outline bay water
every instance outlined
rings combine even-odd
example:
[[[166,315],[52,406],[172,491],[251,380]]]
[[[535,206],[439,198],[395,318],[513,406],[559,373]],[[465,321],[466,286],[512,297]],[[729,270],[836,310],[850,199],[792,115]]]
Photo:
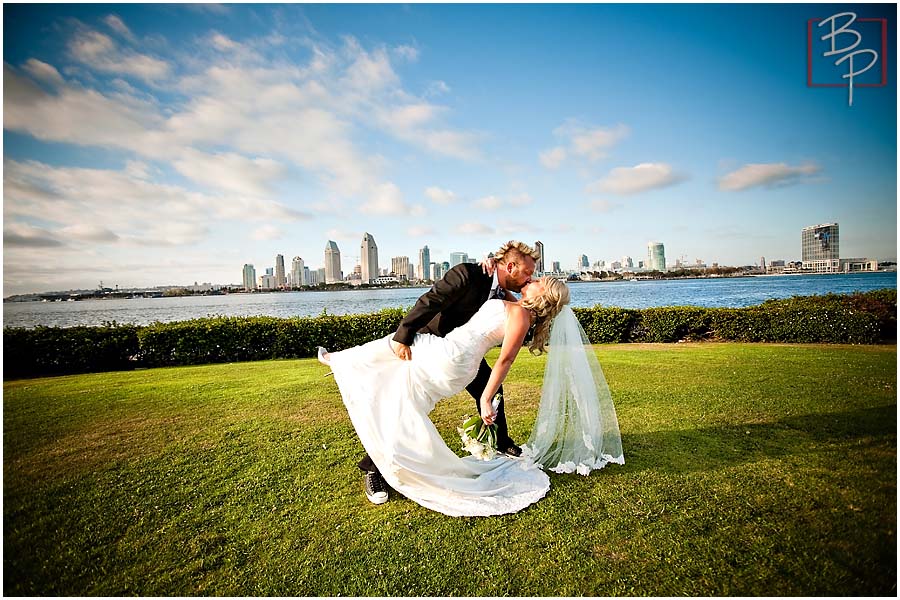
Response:
[[[368,313],[387,308],[410,308],[428,288],[408,288],[264,293],[129,299],[97,299],[68,302],[4,302],[3,307],[3,325],[9,327],[100,325],[107,321],[143,325],[153,322],[172,322],[212,316],[251,316],[262,315],[279,317],[316,316],[324,312],[335,315]],[[891,288],[896,289],[896,272],[738,277],[701,279],[594,282],[569,282],[572,307],[591,307],[596,305],[627,308],[641,308],[671,306],[742,307],[758,304],[768,299]]]

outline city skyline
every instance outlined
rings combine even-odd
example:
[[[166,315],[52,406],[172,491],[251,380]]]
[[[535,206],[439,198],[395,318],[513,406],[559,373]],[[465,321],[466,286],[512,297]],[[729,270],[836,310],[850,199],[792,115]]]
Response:
[[[4,11],[4,294],[96,287],[99,280],[136,288],[203,280],[227,284],[240,282],[241,264],[275,267],[274,256],[302,257],[309,268],[322,266],[324,243],[333,239],[342,249],[340,272],[352,273],[364,234],[374,235],[381,269],[401,255],[416,266],[420,247],[446,262],[454,251],[478,258],[510,239],[547,244],[547,262],[568,269],[582,253],[595,260],[646,259],[648,241],[662,241],[669,264],[677,258],[740,266],[767,260],[800,260],[797,231],[816,223],[841,223],[841,255],[896,261],[896,7],[892,5],[310,5],[4,5]],[[846,10],[887,24],[887,85],[862,75],[849,106],[847,89],[808,86],[808,46],[810,22]],[[880,46],[871,30],[863,30],[862,44]]]

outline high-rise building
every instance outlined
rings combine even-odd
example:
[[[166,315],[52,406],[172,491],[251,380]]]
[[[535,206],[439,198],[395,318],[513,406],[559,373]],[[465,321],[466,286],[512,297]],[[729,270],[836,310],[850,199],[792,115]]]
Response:
[[[634,267],[634,265],[632,257],[626,255],[622,257],[622,268],[629,269],[635,268]]]
[[[374,283],[375,279],[379,276],[378,257],[378,252],[376,243],[373,236],[366,232],[361,242],[360,255],[361,277],[362,283]]]
[[[279,288],[283,288],[286,286],[285,269],[284,257],[280,254],[276,254],[275,275],[275,287]]]
[[[665,253],[664,244],[659,242],[648,242],[648,254],[647,269],[664,272],[666,269]]]
[[[392,266],[391,271],[398,279],[407,279],[409,275],[409,258],[406,256],[402,256],[398,257],[392,257],[391,262]]]
[[[342,281],[343,277],[341,269],[341,257],[339,249],[336,242],[329,240],[326,245],[325,252],[324,280],[326,284],[338,283]]]
[[[295,256],[292,261],[291,278],[293,287],[299,287],[303,285],[307,285],[305,275],[305,268],[304,261],[300,256]]]
[[[802,267],[804,271],[825,272],[836,272],[840,270],[839,233],[839,223],[826,223],[803,228],[801,233],[802,253]]]
[[[273,276],[274,278],[274,267],[267,267],[266,270],[266,275]]]
[[[310,275],[312,274],[308,266],[304,266],[303,270],[302,279],[303,285],[315,285],[311,280]]]
[[[434,282],[440,280],[443,276],[441,265],[441,263],[431,262],[431,271],[432,275],[431,278]]]
[[[267,274],[259,276],[259,288],[263,290],[271,290],[276,288],[275,276],[271,274],[267,273]]]
[[[419,280],[426,280],[430,278],[430,265],[431,261],[430,256],[430,250],[426,244],[422,249],[419,250],[419,258],[416,275]]]
[[[317,269],[316,274],[316,284],[320,284],[325,282],[326,274],[326,270],[324,267],[322,268]]]
[[[544,244],[540,241],[536,241],[534,245],[534,249],[539,253],[539,257],[536,262],[535,274],[539,274],[545,271],[544,264],[545,266],[544,253]]]
[[[450,263],[447,261],[443,261],[441,264],[442,273],[442,277],[448,272],[451,267],[450,268]]]
[[[415,280],[415,267],[413,264],[409,264],[408,269],[408,280],[411,281]]]
[[[254,266],[251,264],[244,264],[243,269],[243,286],[246,291],[251,291],[257,289],[256,280],[256,272]]]
[[[468,262],[468,257],[467,253],[463,252],[450,252],[450,261],[451,268],[457,265]]]
[[[556,273],[560,273],[561,271],[561,266],[560,261],[553,261],[552,266],[553,272]]]
[[[578,262],[578,266],[579,270],[589,270],[590,264],[587,255],[581,255]]]

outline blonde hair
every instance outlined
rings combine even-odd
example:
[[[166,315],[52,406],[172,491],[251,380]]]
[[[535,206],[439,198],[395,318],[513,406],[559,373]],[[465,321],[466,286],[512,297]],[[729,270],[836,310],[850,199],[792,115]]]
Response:
[[[498,264],[505,262],[504,258],[510,260],[518,264],[522,258],[528,256],[536,261],[540,259],[540,253],[535,249],[520,241],[510,240],[499,248],[494,257]]]
[[[538,356],[543,353],[549,340],[551,322],[570,301],[569,289],[565,283],[553,277],[546,276],[538,279],[545,287],[544,293],[535,299],[523,299],[519,304],[534,313],[536,317],[535,326],[532,339],[528,346],[531,353]]]

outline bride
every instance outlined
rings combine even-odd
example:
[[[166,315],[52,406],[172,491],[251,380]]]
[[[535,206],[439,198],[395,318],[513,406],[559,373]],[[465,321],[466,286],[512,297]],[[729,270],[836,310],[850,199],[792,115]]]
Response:
[[[515,302],[497,299],[487,300],[471,319],[442,338],[429,334],[416,334],[411,361],[401,360],[394,354],[392,335],[336,353],[319,348],[319,361],[331,367],[358,437],[386,481],[398,492],[425,507],[452,516],[487,516],[517,512],[542,498],[549,489],[549,478],[541,469],[586,475],[610,462],[624,464],[617,418],[602,371],[569,304],[569,288],[556,278],[544,277],[524,285],[521,299]],[[497,414],[491,400],[500,387],[532,326],[535,330],[528,349],[539,355],[550,345],[537,421],[521,458],[499,455],[487,461],[470,456],[461,459],[447,446],[428,416],[439,400],[459,393],[472,381],[486,352],[502,342],[501,350],[480,400],[482,420],[490,426]]]

